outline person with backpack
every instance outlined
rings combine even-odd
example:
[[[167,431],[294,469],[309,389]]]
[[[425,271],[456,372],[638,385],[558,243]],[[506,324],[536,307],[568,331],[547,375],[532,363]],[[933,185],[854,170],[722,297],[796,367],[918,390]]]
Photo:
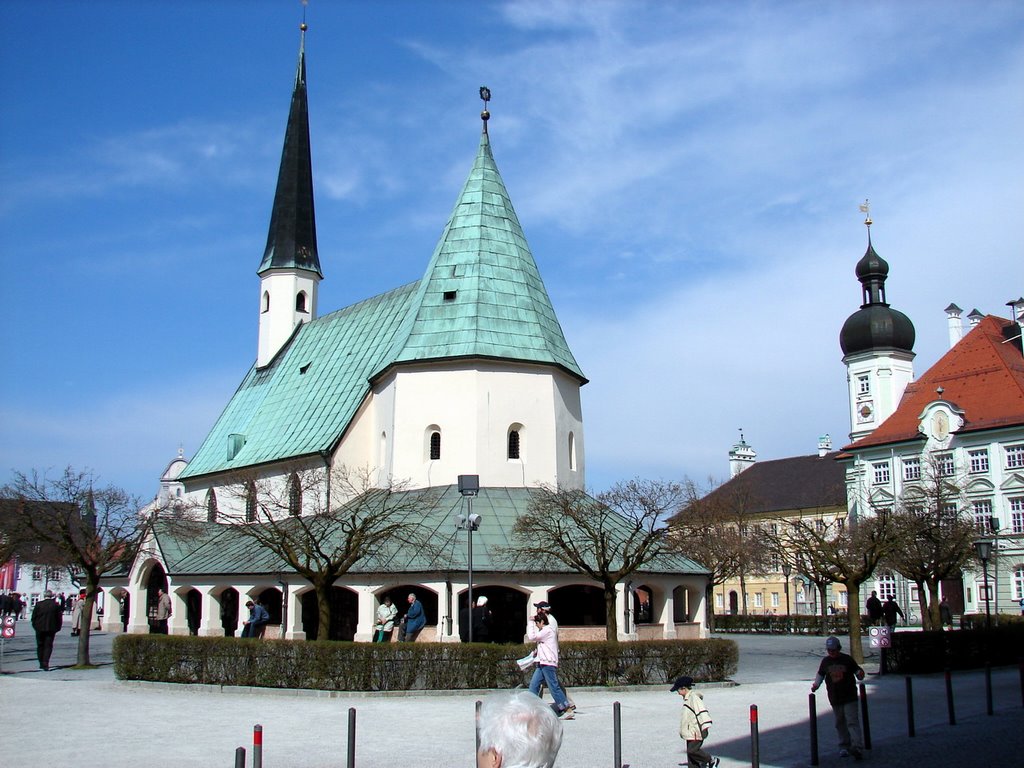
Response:
[[[703,743],[707,739],[712,721],[709,713],[704,704],[702,694],[693,690],[694,682],[691,676],[682,676],[677,678],[670,690],[683,697],[683,705],[679,734],[686,742],[687,758],[688,765],[692,768],[717,768],[721,759],[712,756],[709,752],[703,749]]]

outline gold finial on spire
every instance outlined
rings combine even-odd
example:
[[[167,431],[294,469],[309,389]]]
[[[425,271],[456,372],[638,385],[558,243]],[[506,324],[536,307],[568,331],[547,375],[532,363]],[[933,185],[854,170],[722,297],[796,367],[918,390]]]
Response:
[[[300,0],[303,7],[303,11],[302,22],[300,25],[300,29],[304,34],[308,27],[306,21],[306,8],[308,5],[308,0]]]
[[[868,228],[870,233],[870,228],[873,223],[872,219],[870,217],[870,207],[869,200],[865,199],[864,203],[859,206],[860,211],[865,214],[865,218],[864,223]]]
[[[488,103],[491,98],[491,93],[488,87],[482,85],[479,90],[480,99],[484,102],[484,108],[481,113],[481,118],[483,122],[483,133],[487,134],[487,122],[490,118],[490,114],[488,110]]]

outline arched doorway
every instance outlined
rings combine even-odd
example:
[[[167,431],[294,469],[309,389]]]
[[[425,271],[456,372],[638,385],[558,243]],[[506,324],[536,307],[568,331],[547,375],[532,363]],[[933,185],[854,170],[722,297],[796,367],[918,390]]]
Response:
[[[653,612],[653,590],[646,586],[639,586],[633,590],[633,615],[635,624],[644,624],[652,622]]]
[[[239,610],[240,600],[238,591],[230,587],[222,591],[220,598],[220,615],[221,623],[225,636],[229,637],[233,637],[238,628],[239,620]]]
[[[405,584],[392,587],[378,594],[378,599],[382,601],[385,596],[389,596],[398,610],[396,624],[395,637],[400,636],[400,622],[409,607],[408,594],[415,594],[423,608],[426,622],[425,627],[434,627],[438,625],[439,605],[438,594],[417,584]]]
[[[304,631],[308,640],[326,639],[330,640],[353,641],[357,625],[358,605],[358,595],[350,589],[332,586],[330,600],[331,624],[326,637],[321,637],[319,610],[316,592],[311,589],[301,595],[301,618]]]
[[[737,615],[739,611],[738,598],[738,593],[734,590],[729,592],[729,612],[733,615]]]
[[[489,619],[486,634],[482,639],[478,631],[480,618],[474,626],[474,642],[508,643],[522,643],[524,638],[527,618],[531,613],[532,606],[528,606],[528,596],[518,590],[501,586],[474,586],[474,603],[478,602],[479,597],[487,597],[487,603],[485,607],[489,612]],[[468,642],[468,590],[463,590],[458,596],[459,634],[462,642]]]
[[[186,611],[186,621],[188,629],[190,635],[197,636],[202,616],[202,595],[197,589],[193,588],[184,594],[184,600]]]
[[[601,588],[587,585],[571,585],[550,590],[548,596],[552,612],[560,626],[606,626],[606,615],[604,593]]]
[[[156,628],[156,615],[159,590],[167,594],[168,587],[168,581],[166,573],[163,567],[158,563],[154,563],[146,578],[146,615],[149,622],[150,632],[153,633]]]

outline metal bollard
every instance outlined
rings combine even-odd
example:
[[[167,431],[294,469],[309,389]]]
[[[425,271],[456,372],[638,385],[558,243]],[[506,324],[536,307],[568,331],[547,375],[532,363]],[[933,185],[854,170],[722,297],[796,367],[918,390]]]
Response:
[[[619,701],[613,702],[613,768],[622,768],[621,739],[621,706]]]
[[[246,751],[244,747],[237,747],[235,753],[234,768],[246,768],[245,764],[246,760]]]
[[[348,709],[348,725],[347,748],[347,768],[355,768],[356,711],[354,707]]]
[[[482,701],[478,700],[475,703],[475,744],[476,748],[475,757],[475,764],[476,768],[480,768],[479,763],[480,741],[480,712],[481,714]]]
[[[865,749],[871,749],[871,737],[869,715],[865,684],[862,681],[859,685],[860,703],[862,725],[863,745]]]
[[[987,663],[985,667],[986,708],[986,711],[989,716],[993,715],[993,701],[992,688],[991,665]]]
[[[262,768],[262,747],[263,741],[262,724],[255,724],[253,730],[253,768]]]
[[[759,740],[758,717],[758,710],[757,705],[750,705],[751,752],[751,762],[752,768],[759,768]]]
[[[912,679],[909,675],[905,677],[908,735],[910,737],[915,737],[914,711],[913,700]]]
[[[816,706],[816,701],[814,693],[808,694],[809,712],[810,736],[810,766],[819,766],[818,741]]]
[[[955,725],[956,723],[953,692],[951,671],[947,668],[945,671],[945,683],[947,702],[948,716],[950,725]]]

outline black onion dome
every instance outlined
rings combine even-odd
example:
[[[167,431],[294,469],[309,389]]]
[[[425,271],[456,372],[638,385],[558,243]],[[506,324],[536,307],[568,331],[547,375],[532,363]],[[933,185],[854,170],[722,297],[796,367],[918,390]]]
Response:
[[[876,253],[870,241],[867,250],[856,266],[856,276],[863,282],[865,278],[877,277],[883,279],[888,276],[889,268],[888,263]]]
[[[911,353],[916,335],[913,325],[907,316],[889,306],[885,296],[885,283],[890,267],[874,250],[869,237],[868,248],[856,267],[856,275],[862,286],[863,302],[860,309],[847,319],[840,334],[840,343],[844,356],[877,349],[895,349]]]
[[[890,348],[908,352],[912,352],[916,334],[913,324],[906,315],[883,304],[873,304],[861,308],[846,320],[840,334],[840,345],[845,356],[878,348]]]

